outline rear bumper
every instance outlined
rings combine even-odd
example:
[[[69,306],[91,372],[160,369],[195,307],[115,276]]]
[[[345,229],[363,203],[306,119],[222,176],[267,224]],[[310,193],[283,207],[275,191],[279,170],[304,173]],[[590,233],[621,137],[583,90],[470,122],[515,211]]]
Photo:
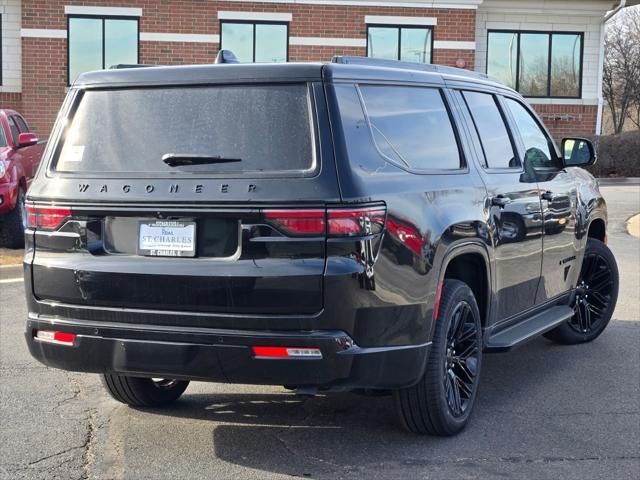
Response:
[[[74,371],[106,373],[237,383],[325,387],[336,389],[369,388],[399,388],[415,384],[422,376],[431,343],[419,345],[359,348],[346,333],[339,331],[252,331],[223,329],[163,327],[147,325],[127,325],[119,323],[91,322],[47,317],[31,313],[27,321],[25,336],[31,354],[38,360],[48,366]],[[323,354],[321,359],[272,359],[254,358],[252,346],[277,346],[319,348]],[[38,329],[68,332],[76,335],[73,347],[40,342],[33,337]]]

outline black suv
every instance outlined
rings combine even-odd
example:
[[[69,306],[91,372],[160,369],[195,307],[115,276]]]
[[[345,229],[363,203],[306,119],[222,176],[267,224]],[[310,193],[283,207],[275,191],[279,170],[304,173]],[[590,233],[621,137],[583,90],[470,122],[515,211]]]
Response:
[[[477,392],[484,352],[504,352],[540,334],[569,345],[595,339],[609,323],[617,298],[618,276],[615,260],[606,245],[606,206],[593,177],[580,168],[596,160],[590,141],[565,138],[560,153],[538,117],[518,94],[480,74],[450,68],[338,56],[331,63],[221,65],[119,69],[83,74],[70,88],[28,198],[25,269],[28,310],[26,340],[33,356],[51,367],[102,374],[106,388],[115,399],[133,406],[158,406],[178,399],[190,380],[281,385],[310,395],[318,390],[392,391],[401,421],[410,431],[448,436],[461,430],[468,421]]]

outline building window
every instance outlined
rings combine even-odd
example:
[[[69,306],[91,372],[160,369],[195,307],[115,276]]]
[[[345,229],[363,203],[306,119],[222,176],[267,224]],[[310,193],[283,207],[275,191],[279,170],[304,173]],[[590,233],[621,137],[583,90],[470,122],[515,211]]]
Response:
[[[231,50],[241,63],[262,62],[286,62],[288,58],[288,23],[283,22],[220,21],[220,41],[221,49]]]
[[[139,64],[139,23],[137,18],[133,19],[129,17],[109,17],[69,16],[67,41],[68,45],[68,83],[72,84],[79,74],[87,71],[104,69],[117,64]]]
[[[367,56],[374,58],[398,60],[421,63],[430,63],[432,56],[432,29],[428,27],[400,26],[383,26],[369,25],[367,31]]]
[[[487,73],[528,97],[580,98],[582,81],[582,57],[583,33],[565,33],[502,31],[488,31]]]

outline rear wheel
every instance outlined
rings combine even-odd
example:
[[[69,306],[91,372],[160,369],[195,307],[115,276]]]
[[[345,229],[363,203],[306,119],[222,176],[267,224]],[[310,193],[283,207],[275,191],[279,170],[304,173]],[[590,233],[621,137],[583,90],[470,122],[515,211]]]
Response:
[[[439,312],[436,322],[434,338],[424,376],[415,386],[394,391],[394,401],[402,426],[415,433],[449,436],[457,433],[465,427],[469,419],[477,392],[482,359],[480,315],[473,292],[465,283],[457,280],[446,280],[443,286]]]
[[[8,248],[20,248],[24,247],[24,230],[26,226],[25,191],[19,186],[15,208],[11,211],[5,214],[0,222],[0,246]]]
[[[101,376],[103,385],[113,398],[118,401],[136,407],[156,407],[168,404],[178,399],[186,389],[190,382],[181,380],[154,378],[144,378],[134,377],[112,374],[105,374]]]
[[[559,343],[568,344],[574,344],[592,341],[602,333],[608,324],[614,311],[617,300],[619,284],[618,270],[615,258],[609,248],[602,242],[594,238],[589,238],[587,244],[579,278],[577,284],[574,305],[574,316],[565,323],[545,334],[546,337]]]

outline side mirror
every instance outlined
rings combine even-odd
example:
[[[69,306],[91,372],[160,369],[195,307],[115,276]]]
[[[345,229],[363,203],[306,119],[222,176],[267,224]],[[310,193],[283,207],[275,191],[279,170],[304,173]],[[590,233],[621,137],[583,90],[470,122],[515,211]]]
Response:
[[[20,133],[18,137],[18,147],[22,147],[29,146],[36,144],[38,140],[37,136],[33,133]]]
[[[593,144],[590,140],[582,138],[564,138],[562,141],[562,157],[565,168],[574,166],[581,167],[592,165],[595,163],[597,158]]]

